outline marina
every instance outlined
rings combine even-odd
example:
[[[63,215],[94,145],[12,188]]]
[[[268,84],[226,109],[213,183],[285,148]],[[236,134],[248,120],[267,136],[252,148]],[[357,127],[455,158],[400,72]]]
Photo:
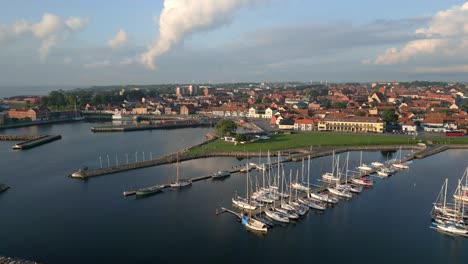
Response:
[[[466,243],[430,229],[429,212],[444,179],[449,176],[449,195],[466,164],[467,150],[451,148],[436,155],[413,161],[410,170],[403,170],[389,177],[371,177],[374,182],[372,189],[365,189],[350,200],[340,199],[335,203],[329,203],[324,210],[311,209],[292,224],[282,224],[269,219],[265,214],[257,215],[252,214],[252,218],[271,221],[275,226],[268,227],[267,236],[248,231],[238,218],[228,213],[220,213],[222,207],[238,214],[242,211],[232,206],[231,199],[235,193],[245,197],[246,174],[233,173],[221,180],[213,180],[209,176],[220,170],[237,171],[247,163],[267,164],[266,149],[262,153],[262,158],[241,156],[209,157],[179,161],[181,177],[194,179],[203,176],[205,180],[193,181],[192,187],[182,190],[165,189],[161,192],[143,199],[122,199],[123,190],[135,190],[149,186],[165,185],[175,180],[176,156],[172,163],[115,173],[112,177],[97,177],[89,181],[78,181],[65,177],[72,169],[84,163],[91,167],[99,167],[97,157],[106,153],[131,153],[136,150],[154,153],[154,157],[163,156],[202,142],[207,130],[199,128],[170,131],[170,135],[161,130],[135,132],[138,140],[120,133],[97,134],[93,137],[83,137],[94,124],[62,124],[53,130],[42,128],[33,132],[39,134],[67,134],[67,139],[30,151],[12,153],[7,142],[0,142],[9,147],[0,149],[4,158],[0,161],[3,171],[0,181],[14,187],[0,196],[0,208],[11,213],[2,215],[2,223],[15,229],[0,229],[0,251],[5,255],[37,260],[42,263],[130,262],[134,263],[186,261],[198,260],[216,261],[223,257],[237,259],[242,251],[245,257],[254,262],[300,261],[310,257],[312,247],[314,257],[319,262],[341,262],[362,257],[362,244],[374,257],[380,263],[395,263],[409,261],[431,263],[462,263],[468,259]],[[311,193],[326,184],[320,180],[322,174],[332,168],[332,152],[311,161],[310,194],[327,199],[325,191]],[[302,168],[302,153],[282,156],[284,169],[289,182],[289,170],[293,171],[291,180],[295,183],[296,171],[299,171],[299,184]],[[363,162],[369,164],[373,161],[386,162],[388,153],[374,150],[363,150]],[[297,250],[297,255],[285,257],[271,255],[271,250]],[[350,153],[349,169],[355,169],[361,156],[359,151]],[[249,174],[253,187],[257,176],[260,186],[263,170],[252,169]],[[36,155],[40,152],[54,153],[61,149],[74,149],[63,153],[58,161],[53,155]],[[389,240],[398,248],[389,255],[387,245]],[[219,241],[212,246],[213,251],[200,255],[212,241]],[[25,240],[37,246],[25,250],[22,246]],[[341,254],[330,254],[330,249],[340,248]],[[187,250],[186,255],[177,254],[181,246]],[[385,228],[381,226],[404,226],[404,229]],[[406,248],[413,248],[413,255],[407,256]],[[30,169],[17,171],[19,165]],[[168,254],[154,254],[155,249]],[[403,145],[403,156],[409,153]],[[390,151],[389,160],[397,154]],[[144,147],[151,144],[157,147],[149,149]],[[337,198],[328,195],[329,202]],[[341,164],[346,159],[341,153]],[[193,243],[188,237],[198,238]],[[175,227],[181,232],[174,234]],[[89,234],[103,234],[98,237]],[[278,170],[276,166],[270,173]]]

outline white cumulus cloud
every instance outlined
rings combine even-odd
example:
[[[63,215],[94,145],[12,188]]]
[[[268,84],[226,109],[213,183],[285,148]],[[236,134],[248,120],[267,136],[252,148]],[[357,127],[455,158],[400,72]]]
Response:
[[[21,40],[21,38],[28,35],[35,38],[41,42],[39,49],[39,55],[42,61],[46,59],[51,49],[58,45],[62,41],[66,38],[68,34],[77,32],[85,27],[89,20],[77,17],[73,17],[65,20],[55,14],[45,13],[39,22],[34,23],[24,20],[17,21],[11,25],[0,25],[0,48],[5,44],[12,42]]]
[[[166,53],[176,44],[182,41],[188,35],[193,33],[218,27],[227,23],[233,18],[236,12],[242,7],[263,0],[165,0],[163,9],[159,18],[159,37],[150,45],[145,53],[141,54],[140,59],[141,63],[150,69],[155,69],[155,59],[162,54]]]
[[[468,50],[468,2],[460,6],[455,6],[447,10],[439,12],[432,17],[427,27],[418,29],[414,32],[414,36],[420,39],[408,42],[400,49],[393,47],[388,49],[372,61],[375,64],[395,64],[405,62],[409,60],[424,56],[432,56],[455,57],[467,54]]]
[[[113,49],[117,49],[122,47],[126,45],[128,41],[128,37],[126,32],[124,30],[120,29],[114,37],[108,41],[109,46]]]

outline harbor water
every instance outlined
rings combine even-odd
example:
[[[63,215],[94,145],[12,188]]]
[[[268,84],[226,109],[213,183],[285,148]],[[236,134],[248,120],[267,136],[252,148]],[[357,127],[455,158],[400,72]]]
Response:
[[[11,256],[47,263],[127,263],[210,262],[286,263],[311,261],[319,263],[357,262],[388,263],[468,263],[468,239],[444,235],[430,228],[430,211],[445,178],[449,178],[449,193],[454,192],[456,183],[468,164],[468,150],[450,150],[412,163],[409,170],[398,173],[386,179],[372,178],[375,182],[373,187],[321,213],[310,212],[297,223],[271,228],[265,237],[248,232],[231,214],[215,215],[216,208],[223,207],[232,208],[231,198],[236,192],[244,197],[246,190],[246,174],[233,174],[223,180],[206,180],[194,183],[191,187],[181,190],[166,190],[154,196],[138,199],[133,196],[124,197],[121,192],[173,181],[176,174],[176,164],[171,164],[108,175],[83,181],[66,177],[84,165],[93,168],[110,165],[138,160],[156,157],[202,142],[209,128],[198,128],[94,134],[89,129],[97,123],[72,123],[1,131],[2,134],[61,134],[63,139],[29,150],[17,151],[10,149],[15,142],[0,142],[0,182],[12,187],[0,195],[0,255]],[[181,162],[180,167],[180,178],[198,177],[244,164],[248,161],[232,158],[210,158]],[[331,170],[332,157],[322,157],[311,161],[311,183],[320,185],[320,174]],[[387,161],[387,154],[381,152],[364,152],[363,162]],[[288,176],[291,168],[294,178],[298,169],[301,178],[301,162],[285,164],[284,170]],[[359,165],[360,152],[351,152],[350,157],[350,170]],[[252,185],[262,184],[262,172],[252,171]],[[259,159],[255,157],[248,162],[258,163]],[[345,154],[341,154],[340,161],[345,161]]]

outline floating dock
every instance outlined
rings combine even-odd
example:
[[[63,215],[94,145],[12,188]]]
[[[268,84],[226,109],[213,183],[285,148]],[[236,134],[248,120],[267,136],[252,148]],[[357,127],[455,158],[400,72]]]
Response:
[[[37,138],[25,141],[14,145],[12,148],[16,150],[23,150],[32,148],[45,144],[61,139],[63,137],[60,135],[45,135],[47,136],[42,136]]]

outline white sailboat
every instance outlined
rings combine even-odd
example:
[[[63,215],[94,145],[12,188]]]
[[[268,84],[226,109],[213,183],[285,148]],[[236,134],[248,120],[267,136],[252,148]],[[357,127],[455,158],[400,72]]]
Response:
[[[335,153],[333,150],[332,165],[332,172],[326,172],[326,173],[322,175],[322,180],[326,182],[337,182],[339,181],[339,177],[335,176]]]
[[[381,168],[385,166],[383,163],[379,162],[372,162],[371,165],[372,166],[375,168]]]
[[[382,177],[387,177],[391,174],[391,170],[387,168],[383,167],[378,170],[377,171],[377,175],[381,176]]]
[[[329,186],[327,189],[331,194],[342,197],[347,198],[352,198],[352,195],[348,188],[345,188],[347,187],[337,183],[336,182],[335,186]],[[337,170],[338,172],[339,161],[339,156],[337,159]],[[341,176],[341,175],[342,174],[338,173],[337,174]]]
[[[405,163],[401,161],[403,161],[401,155],[402,155],[402,151],[401,146],[400,148],[397,155],[397,159],[392,163],[392,167],[398,170],[404,170],[409,169],[409,166]]]
[[[460,180],[461,183],[465,178],[465,182],[464,185],[459,184],[453,196],[457,201],[463,201],[464,203],[468,203],[468,188],[467,190],[468,182],[468,177],[467,175],[468,171],[468,167],[465,171],[465,172]]]
[[[310,190],[310,188],[301,183],[299,183],[297,176],[295,182],[291,182],[291,187],[294,189],[305,192],[309,192]],[[303,183],[304,171],[304,159],[302,159],[302,174],[301,178]]]
[[[465,217],[464,215],[465,205],[463,200],[457,201],[459,200],[455,199],[455,206],[454,204],[455,213],[450,215],[450,217],[446,218],[441,217],[440,219],[436,217],[436,221],[433,223],[436,229],[440,230],[444,232],[456,235],[461,235],[465,236],[468,235],[468,227],[465,223]],[[443,206],[445,212],[446,206],[447,178],[445,184],[445,192]],[[459,196],[461,191],[461,180],[458,180],[458,186],[456,192]]]
[[[251,210],[255,210],[257,207],[257,203],[253,202],[249,202],[249,198],[248,200],[249,194],[249,174],[247,169],[246,182],[246,198],[241,197],[236,194],[235,197],[232,198],[232,203],[236,206],[242,209]],[[248,166],[248,165],[249,164],[245,165]]]
[[[357,167],[357,169],[364,172],[368,172],[372,171],[372,167],[371,167],[367,165],[362,163],[362,150],[360,153],[360,166]]]

